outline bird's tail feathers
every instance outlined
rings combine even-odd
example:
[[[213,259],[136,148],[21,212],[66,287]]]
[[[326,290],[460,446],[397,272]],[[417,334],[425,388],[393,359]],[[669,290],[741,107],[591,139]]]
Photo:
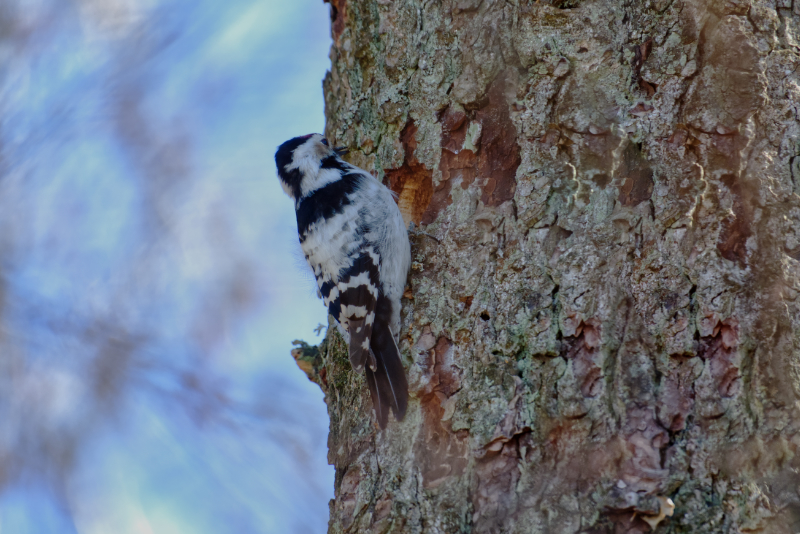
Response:
[[[389,409],[393,412],[396,419],[400,421],[404,418],[408,403],[408,385],[405,373],[400,357],[400,353],[391,330],[388,326],[376,326],[372,332],[371,355],[375,358],[376,366],[374,372],[368,365],[365,369],[366,377],[376,415],[380,428],[384,429],[388,422]]]

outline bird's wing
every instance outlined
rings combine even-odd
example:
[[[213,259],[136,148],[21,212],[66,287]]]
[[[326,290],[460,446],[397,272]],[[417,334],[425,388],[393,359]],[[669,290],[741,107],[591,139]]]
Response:
[[[350,336],[349,354],[352,367],[360,372],[366,363],[375,371],[376,362],[370,351],[370,343],[375,317],[375,309],[379,291],[379,276],[380,258],[367,246],[352,265],[344,272],[336,286],[331,289],[329,301],[329,313],[347,328]]]

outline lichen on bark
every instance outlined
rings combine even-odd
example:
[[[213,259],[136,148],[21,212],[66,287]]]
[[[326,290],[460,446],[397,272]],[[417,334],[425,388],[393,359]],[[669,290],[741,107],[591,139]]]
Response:
[[[397,192],[405,216],[437,239],[416,234],[400,343],[413,397],[405,420],[380,433],[373,424],[364,380],[350,369],[345,348],[332,329],[321,351],[331,424],[329,461],[336,467],[335,498],[331,503],[330,532],[650,532],[792,532],[800,518],[798,487],[800,320],[800,177],[800,5],[797,0],[586,0],[579,2],[530,2],[522,0],[335,0],[331,70],[324,82],[328,138],[351,148],[350,161],[369,170]],[[675,502],[674,515],[662,514],[665,497]]]

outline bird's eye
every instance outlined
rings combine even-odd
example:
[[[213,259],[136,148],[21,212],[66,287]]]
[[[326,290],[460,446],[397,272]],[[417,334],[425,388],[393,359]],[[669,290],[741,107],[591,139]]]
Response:
[[[325,145],[326,146],[328,146],[328,142],[326,138],[322,138],[324,139],[321,139],[321,143]]]

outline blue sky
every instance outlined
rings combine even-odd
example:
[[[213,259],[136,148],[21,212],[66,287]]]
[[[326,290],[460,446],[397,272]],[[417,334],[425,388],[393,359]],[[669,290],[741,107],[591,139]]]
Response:
[[[319,340],[312,330],[327,319],[297,245],[293,207],[278,185],[273,157],[276,146],[290,137],[324,130],[321,81],[329,65],[329,8],[319,0],[233,0],[228,2],[176,0],[18,0],[4,8],[15,27],[0,44],[0,351],[5,355],[0,366],[0,467],[9,474],[0,494],[0,533],[119,533],[318,532],[326,530],[328,499],[332,498],[333,471],[326,461],[327,416],[321,392],[297,368],[289,353],[292,339]]]

